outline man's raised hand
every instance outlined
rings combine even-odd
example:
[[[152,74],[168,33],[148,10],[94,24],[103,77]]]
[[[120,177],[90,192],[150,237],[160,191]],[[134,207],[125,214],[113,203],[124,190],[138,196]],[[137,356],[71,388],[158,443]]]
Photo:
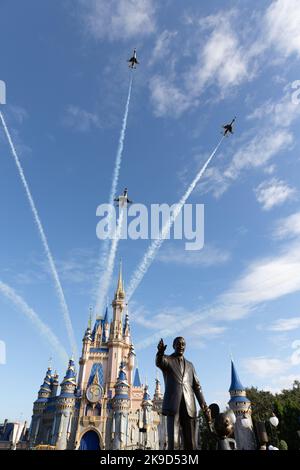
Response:
[[[157,348],[159,353],[161,354],[165,354],[164,353],[167,347],[167,345],[164,345],[163,339],[161,339],[158,344]]]

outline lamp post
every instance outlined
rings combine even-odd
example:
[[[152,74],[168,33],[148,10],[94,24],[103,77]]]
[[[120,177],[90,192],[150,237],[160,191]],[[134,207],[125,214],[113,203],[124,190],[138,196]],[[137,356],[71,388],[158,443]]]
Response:
[[[270,424],[270,432],[271,436],[270,437],[273,438],[272,441],[274,440],[273,431],[274,428],[277,428],[279,421],[275,414],[273,413],[271,417],[268,420],[264,421],[259,421],[256,423],[256,427],[257,435],[259,442],[260,446],[260,450],[267,450],[267,445],[269,441],[269,437],[266,429],[266,423],[269,422]],[[277,447],[272,446],[272,449],[277,449]]]

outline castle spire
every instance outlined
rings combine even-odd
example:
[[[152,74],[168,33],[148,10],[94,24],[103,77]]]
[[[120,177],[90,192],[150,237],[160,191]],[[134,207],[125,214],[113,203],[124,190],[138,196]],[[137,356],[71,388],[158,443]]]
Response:
[[[119,271],[117,287],[115,294],[115,299],[124,299],[125,295],[123,282],[122,275],[122,262],[120,259]]]
[[[141,381],[138,367],[136,367],[135,372],[133,384],[134,387],[141,387],[142,385]]]
[[[229,390],[229,392],[234,391],[244,391],[245,389],[243,385],[242,385],[237,373],[233,360],[231,358],[231,384]]]
[[[231,360],[231,384],[229,389],[230,395],[230,399],[228,403],[230,408],[234,412],[236,419],[234,430],[234,434],[238,449],[253,450],[257,448],[257,446],[253,430],[253,425],[251,417],[252,411],[251,406],[251,402],[246,395],[246,390],[239,379],[233,360]],[[245,420],[247,423],[245,426]]]
[[[76,385],[76,379],[75,364],[73,359],[72,357],[69,361],[68,367],[66,373],[66,374],[61,384],[61,394],[66,392],[71,393],[69,392],[74,392]]]

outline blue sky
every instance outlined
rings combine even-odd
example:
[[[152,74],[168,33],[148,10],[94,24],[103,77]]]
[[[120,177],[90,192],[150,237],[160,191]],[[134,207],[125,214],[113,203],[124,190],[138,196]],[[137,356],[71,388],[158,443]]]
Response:
[[[131,199],[145,204],[177,202],[220,138],[221,125],[237,115],[235,135],[226,140],[188,202],[205,204],[205,248],[198,252],[185,252],[183,241],[166,241],[133,297],[130,306],[131,326],[141,374],[152,385],[155,375],[154,357],[158,335],[162,334],[170,352],[173,337],[183,333],[187,341],[186,357],[193,361],[208,401],[226,402],[230,380],[230,356],[232,352],[243,383],[277,391],[300,379],[299,366],[300,291],[299,132],[300,105],[293,98],[293,82],[300,79],[300,6],[298,0],[256,1],[215,1],[205,5],[197,1],[116,0],[45,2],[9,0],[0,2],[0,77],[7,85],[7,104],[1,107],[9,127],[51,248],[64,291],[79,348],[94,295],[101,242],[96,237],[96,206],[108,201],[115,158],[130,76],[126,61],[136,46],[141,66],[135,72],[118,192],[128,185]],[[38,233],[2,128],[0,134],[0,204],[1,209],[0,254],[0,281],[14,289],[52,330],[70,355],[70,347],[60,308]],[[67,366],[18,307],[0,294],[0,339],[6,343],[7,363],[0,366],[1,386],[0,419],[30,417],[33,402],[46,370],[50,355],[61,376]],[[117,257],[122,259],[126,287],[150,241],[120,241]],[[117,272],[117,262],[109,296],[113,295]]]

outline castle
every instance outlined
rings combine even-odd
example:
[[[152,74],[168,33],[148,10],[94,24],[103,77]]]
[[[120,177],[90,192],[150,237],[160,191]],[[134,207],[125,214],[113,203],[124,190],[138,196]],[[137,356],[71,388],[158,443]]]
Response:
[[[58,394],[59,381],[58,376],[49,366],[33,407],[33,414],[29,434],[29,449],[78,450],[124,450],[145,449],[163,450],[167,448],[167,434],[166,417],[162,415],[162,405],[163,395],[160,388],[160,383],[157,378],[154,396],[150,396],[147,385],[142,385],[138,369],[135,364],[136,357],[131,336],[128,311],[126,313],[125,293],[120,268],[116,292],[112,303],[113,317],[109,323],[107,308],[103,318],[97,318],[93,327],[90,323],[84,334],[81,358],[79,362],[79,371],[77,379],[74,360],[70,360]],[[251,404],[242,385],[232,362],[229,406],[236,416],[235,437],[238,449],[255,449],[256,445],[251,417]]]
[[[116,292],[112,303],[113,313],[113,321],[109,322],[107,308],[104,318],[97,318],[93,327],[90,323],[84,334],[81,358],[79,362],[79,371],[77,380],[74,359],[70,360],[65,376],[60,385],[60,392],[58,395],[59,377],[49,367],[33,407],[33,413],[29,436],[29,448],[41,449],[45,448],[58,450],[69,449],[91,450],[110,449],[118,450],[125,449],[165,449],[167,440],[166,418],[161,415],[162,401],[163,396],[160,389],[160,383],[157,378],[153,400],[150,396],[147,385],[142,385],[138,369],[135,365],[136,356],[131,336],[128,312],[125,314],[125,294],[122,277],[122,272],[120,268]]]

